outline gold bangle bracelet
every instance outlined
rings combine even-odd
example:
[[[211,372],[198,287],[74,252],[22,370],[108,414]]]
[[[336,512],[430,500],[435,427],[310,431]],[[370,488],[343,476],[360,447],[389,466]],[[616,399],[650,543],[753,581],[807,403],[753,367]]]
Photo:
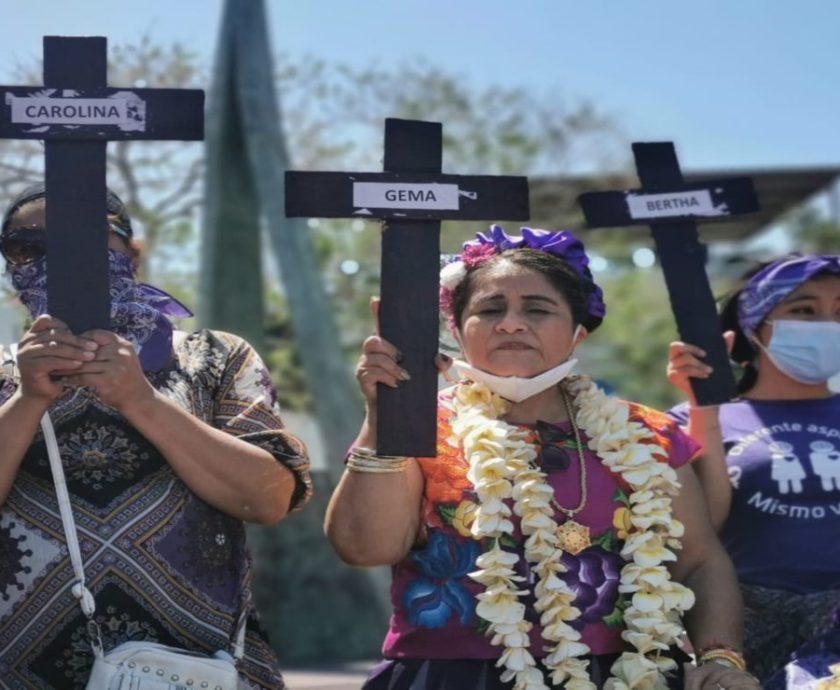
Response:
[[[390,468],[403,467],[406,465],[406,461],[394,462],[388,462],[384,463],[366,460],[362,460],[351,458],[347,462],[348,466],[351,465],[355,467],[366,468]]]
[[[382,474],[398,474],[404,472],[405,468],[404,466],[400,467],[383,468],[369,467],[360,467],[348,463],[347,468],[348,470],[359,473]]]
[[[370,459],[399,460],[405,459],[405,456],[379,455],[375,449],[373,449],[361,446],[355,446],[350,449],[350,455],[362,458]]]
[[[381,456],[377,454],[375,450],[363,447],[353,447],[350,451],[346,463],[348,469],[358,472],[377,473],[396,473],[404,471],[407,463],[407,458],[400,456]]]
[[[402,473],[405,469],[405,464],[399,465],[384,466],[366,465],[362,465],[349,461],[347,464],[347,469],[357,472],[366,473]]]
[[[708,650],[703,653],[698,660],[700,665],[710,662],[715,662],[721,665],[730,667],[742,671],[746,671],[746,664],[742,655],[734,650],[721,648]]]

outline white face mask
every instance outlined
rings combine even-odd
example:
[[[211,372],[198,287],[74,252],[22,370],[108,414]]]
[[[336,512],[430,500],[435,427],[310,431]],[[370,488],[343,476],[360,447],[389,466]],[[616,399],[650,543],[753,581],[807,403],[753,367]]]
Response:
[[[787,376],[802,383],[814,385],[823,383],[840,371],[840,323],[829,321],[772,320],[772,335],[766,348],[756,341],[777,368]]]
[[[486,385],[488,389],[504,398],[516,403],[520,402],[534,396],[555,385],[569,374],[577,363],[577,359],[570,359],[555,367],[531,378],[512,376],[503,377],[494,375],[475,368],[461,360],[454,360],[453,365],[461,374],[472,381]]]
[[[485,384],[489,390],[514,403],[518,403],[542,392],[555,385],[571,373],[578,360],[574,359],[569,359],[552,368],[533,377],[528,378],[515,376],[497,376],[476,368],[464,361],[455,359],[453,365],[461,375],[475,382]],[[581,326],[577,325],[572,337],[572,352]]]

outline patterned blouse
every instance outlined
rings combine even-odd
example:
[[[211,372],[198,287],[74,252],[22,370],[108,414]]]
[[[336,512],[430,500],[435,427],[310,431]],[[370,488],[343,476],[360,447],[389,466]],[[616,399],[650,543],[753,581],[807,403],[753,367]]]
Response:
[[[501,651],[485,635],[486,623],[475,613],[476,597],[484,588],[468,576],[476,570],[475,560],[489,546],[471,537],[470,529],[477,503],[474,488],[467,477],[469,466],[460,448],[452,444],[450,392],[442,392],[438,407],[438,456],[417,459],[425,481],[418,541],[406,557],[394,567],[391,594],[394,611],[382,651],[386,658],[464,659],[497,659]],[[563,576],[576,595],[575,605],[582,615],[571,624],[582,633],[582,639],[596,655],[618,653],[626,647],[621,639],[624,596],[618,593],[620,570],[625,562],[619,554],[629,527],[629,488],[603,466],[599,458],[587,448],[588,437],[581,431],[586,467],[587,503],[573,519],[590,528],[592,545],[575,555],[564,553],[562,560],[569,570]],[[674,469],[688,462],[700,448],[672,419],[650,408],[630,403],[630,420],[639,422],[654,432],[656,442],[668,452],[667,461]],[[580,499],[580,474],[576,442],[569,422],[555,424],[559,437],[555,444],[564,449],[570,461],[563,469],[544,468],[558,504],[573,507]],[[517,515],[511,515],[515,534],[502,540],[503,548],[520,553],[519,573],[532,590],[533,577],[522,556],[522,539]],[[533,595],[524,599],[527,619],[533,622],[530,651],[536,658],[545,656]],[[535,432],[530,440],[538,443]]]
[[[88,585],[96,599],[96,614],[106,650],[127,640],[149,640],[210,654],[220,649],[229,650],[236,619],[243,605],[243,585],[249,581],[251,567],[243,523],[200,500],[175,474],[158,450],[86,388],[66,393],[50,409],[64,465]],[[26,454],[9,495],[0,509],[0,688],[15,690],[84,690],[93,657],[81,608],[71,593],[73,575],[43,438],[39,431]],[[147,376],[157,390],[210,425],[268,451],[295,474],[296,484],[290,508],[297,509],[311,496],[307,454],[301,442],[283,429],[276,398],[265,366],[248,343],[227,333],[201,330],[177,342],[172,364]],[[274,690],[284,687],[276,659],[251,607],[246,634],[246,654],[239,671],[250,687]],[[15,391],[15,382],[0,377],[0,404]]]

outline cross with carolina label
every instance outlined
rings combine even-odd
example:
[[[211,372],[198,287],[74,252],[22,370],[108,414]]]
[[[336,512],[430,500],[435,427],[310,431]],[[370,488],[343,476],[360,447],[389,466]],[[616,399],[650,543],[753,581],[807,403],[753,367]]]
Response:
[[[673,143],[636,143],[632,145],[638,174],[642,185],[641,190],[598,192],[588,192],[578,196],[588,227],[622,227],[635,224],[646,224],[650,226],[668,290],[671,305],[681,339],[705,349],[707,362],[714,371],[707,379],[691,379],[692,388],[699,405],[713,405],[729,401],[735,394],[735,384],[724,340],[721,335],[715,302],[705,269],[706,247],[699,241],[697,223],[725,219],[730,216],[757,211],[759,207],[751,179],[745,177],[688,184],[684,182]]]
[[[494,176],[463,176],[442,174],[442,127],[440,123],[393,119],[385,119],[384,173],[286,172],[286,216],[295,217],[360,218],[382,220],[380,334],[404,355],[401,364],[413,377],[395,390],[380,384],[378,393],[377,451],[382,454],[427,457],[436,455],[437,372],[434,362],[439,340],[438,279],[440,268],[440,220],[526,220],[529,216],[528,186],[526,177]]]
[[[107,88],[107,45],[105,37],[48,37],[43,38],[43,87],[21,86],[0,86],[0,138],[37,139],[45,141],[46,234],[49,269],[47,275],[48,313],[65,321],[73,332],[110,327],[110,306],[107,249],[106,216],[106,145],[108,140],[202,140],[204,91],[183,89]]]

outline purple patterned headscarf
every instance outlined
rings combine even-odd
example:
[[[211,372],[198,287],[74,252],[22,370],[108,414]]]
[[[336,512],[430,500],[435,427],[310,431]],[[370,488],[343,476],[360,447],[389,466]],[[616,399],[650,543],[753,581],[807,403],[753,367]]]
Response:
[[[173,325],[167,317],[180,318],[192,316],[192,312],[178,300],[164,291],[134,279],[131,256],[109,249],[109,263],[111,314],[111,327],[114,332],[132,343],[137,353],[144,371],[157,371],[167,364],[171,357]],[[46,257],[32,263],[13,266],[10,271],[12,283],[19,298],[26,307],[33,319],[47,312],[46,271]]]
[[[738,320],[742,330],[748,338],[753,338],[758,327],[770,311],[778,305],[792,292],[815,275],[822,273],[840,274],[840,255],[804,255],[783,258],[768,265],[751,277],[743,289],[738,299]]]
[[[451,318],[452,295],[454,288],[466,275],[466,270],[485,261],[495,255],[511,249],[528,248],[549,253],[564,260],[572,270],[593,288],[588,298],[587,313],[600,321],[606,312],[602,289],[595,283],[589,265],[589,260],[582,243],[572,232],[567,230],[553,231],[521,227],[522,237],[508,235],[500,225],[492,225],[488,234],[478,233],[475,240],[464,243],[462,254],[456,257],[441,270],[440,306]]]

